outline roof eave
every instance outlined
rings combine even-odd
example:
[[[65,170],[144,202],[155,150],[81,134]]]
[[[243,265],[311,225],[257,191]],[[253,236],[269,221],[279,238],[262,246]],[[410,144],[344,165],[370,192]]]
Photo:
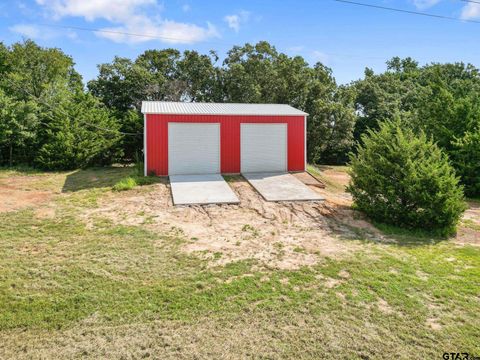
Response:
[[[241,114],[237,113],[233,114],[223,114],[201,113],[174,113],[156,112],[152,112],[148,111],[144,112],[143,111],[140,113],[147,115],[192,115],[213,116],[268,116],[289,117],[298,117],[309,116],[309,113],[289,114]]]

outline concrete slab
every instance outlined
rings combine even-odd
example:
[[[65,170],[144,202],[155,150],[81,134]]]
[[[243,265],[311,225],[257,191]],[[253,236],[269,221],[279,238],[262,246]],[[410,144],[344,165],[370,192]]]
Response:
[[[208,204],[229,203],[239,203],[239,199],[220,174],[207,174],[205,175],[175,175],[169,176],[171,187],[171,191],[174,205]]]
[[[262,196],[266,201],[292,201],[323,200],[323,197],[318,194],[311,189],[291,174],[287,173],[247,173],[243,175],[247,180]]]

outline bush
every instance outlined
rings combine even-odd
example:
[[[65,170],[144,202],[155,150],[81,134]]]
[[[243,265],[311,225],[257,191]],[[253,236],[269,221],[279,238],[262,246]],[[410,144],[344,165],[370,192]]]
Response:
[[[449,235],[455,231],[456,225],[466,207],[462,188],[445,154],[422,132],[416,136],[411,129],[403,130],[400,120],[383,122],[378,131],[369,130],[362,138],[362,143],[356,155],[350,154],[351,168],[351,181],[347,189],[352,194],[355,206],[374,220],[404,228],[429,230],[439,235]]]

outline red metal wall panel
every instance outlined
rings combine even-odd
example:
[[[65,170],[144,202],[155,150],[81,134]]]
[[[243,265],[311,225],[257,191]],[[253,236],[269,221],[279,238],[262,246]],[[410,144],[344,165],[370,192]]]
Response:
[[[156,115],[147,115],[146,122],[146,135],[147,139],[146,143],[147,161],[147,176],[153,172],[157,175],[166,175],[168,172],[168,148],[167,135],[168,133],[167,122],[162,120],[161,118]]]
[[[221,145],[221,173],[240,173],[240,123],[287,123],[288,131],[288,158],[288,171],[303,171],[305,163],[305,155],[304,116],[245,116],[231,115],[227,116],[223,115],[179,115],[147,114],[146,118],[147,136],[147,173],[155,172],[158,175],[168,175],[168,122],[215,123],[220,123],[221,133],[221,137],[220,141]]]

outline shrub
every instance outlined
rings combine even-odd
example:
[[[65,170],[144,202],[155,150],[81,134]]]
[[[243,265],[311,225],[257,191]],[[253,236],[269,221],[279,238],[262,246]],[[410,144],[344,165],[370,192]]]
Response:
[[[432,231],[439,235],[448,235],[454,232],[461,215],[466,208],[463,191],[446,155],[422,132],[418,136],[409,129],[402,129],[402,123],[398,120],[384,122],[378,131],[369,130],[362,138],[362,143],[356,155],[350,154],[351,168],[351,181],[347,189],[352,194],[355,206],[374,220],[399,227]]]

